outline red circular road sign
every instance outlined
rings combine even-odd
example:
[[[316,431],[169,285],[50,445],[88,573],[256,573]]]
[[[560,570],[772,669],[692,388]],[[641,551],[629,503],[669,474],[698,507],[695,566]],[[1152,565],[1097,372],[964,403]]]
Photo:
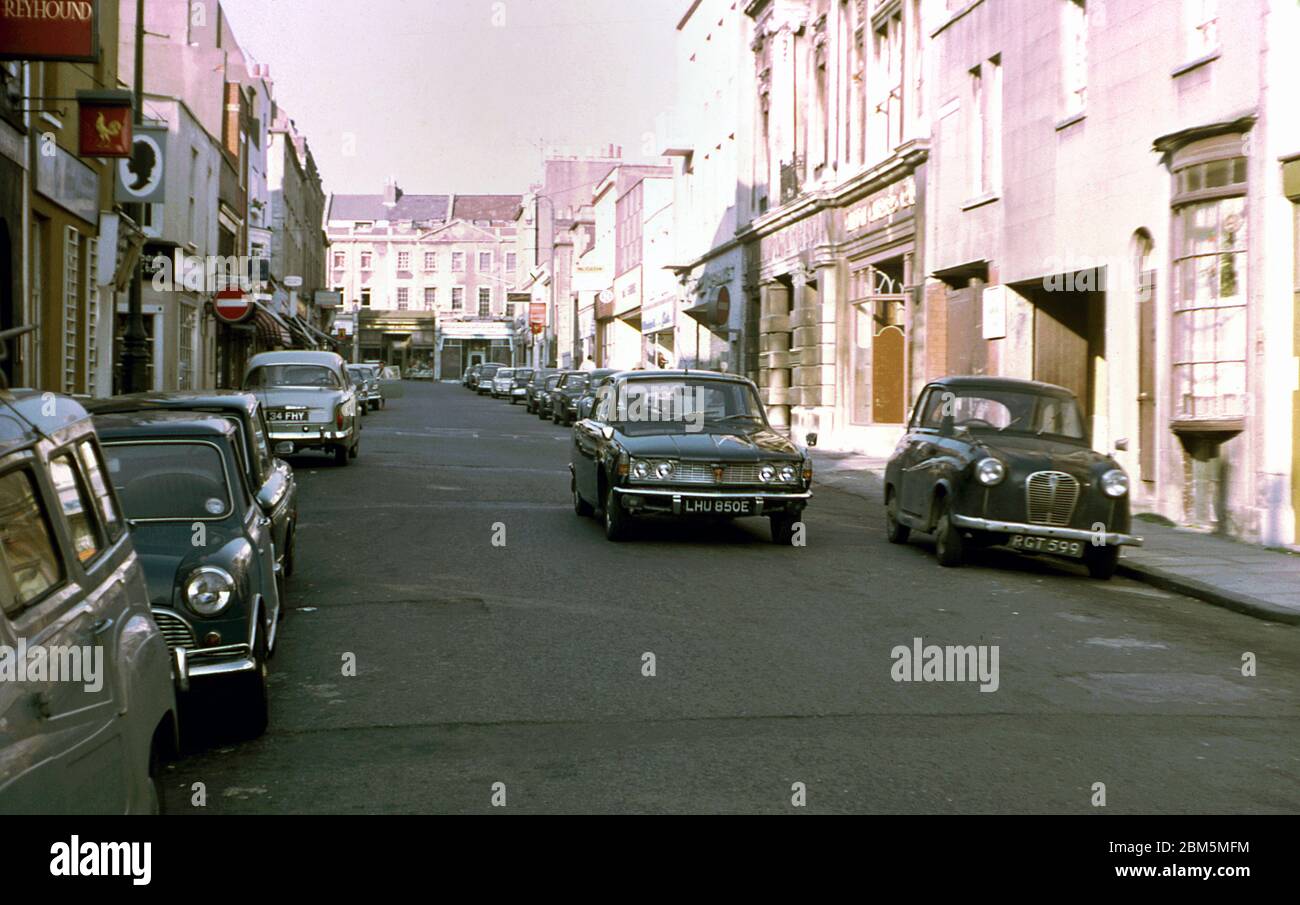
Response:
[[[228,323],[238,323],[243,321],[252,313],[253,305],[250,299],[244,294],[236,290],[218,292],[214,302],[214,312],[219,319]]]

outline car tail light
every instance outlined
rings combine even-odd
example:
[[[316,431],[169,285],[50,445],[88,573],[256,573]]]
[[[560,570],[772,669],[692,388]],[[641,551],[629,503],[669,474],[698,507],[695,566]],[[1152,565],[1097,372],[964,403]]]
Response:
[[[341,405],[336,407],[336,426],[338,430],[342,430],[344,426],[344,419],[343,408]]]

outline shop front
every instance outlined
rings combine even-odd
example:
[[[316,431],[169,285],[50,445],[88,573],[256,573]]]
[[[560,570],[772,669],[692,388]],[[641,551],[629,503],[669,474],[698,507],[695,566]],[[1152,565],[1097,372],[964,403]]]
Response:
[[[434,355],[434,370],[439,380],[455,381],[461,378],[465,369],[473,365],[493,362],[507,364],[512,362],[516,325],[509,319],[491,320],[438,321],[436,328],[436,343]]]
[[[675,342],[677,299],[675,294],[669,293],[657,298],[643,307],[641,319],[641,326],[643,338],[643,350],[642,361],[647,368],[672,368],[677,366]]]

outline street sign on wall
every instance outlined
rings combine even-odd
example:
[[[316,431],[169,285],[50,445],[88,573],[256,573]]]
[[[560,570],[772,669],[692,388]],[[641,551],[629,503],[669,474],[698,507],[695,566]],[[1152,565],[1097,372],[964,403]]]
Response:
[[[248,296],[237,290],[224,290],[219,292],[214,300],[214,313],[219,320],[232,324],[239,323],[247,319],[253,310],[253,303]]]
[[[115,200],[124,203],[163,203],[165,199],[165,154],[167,129],[162,127],[138,126],[134,129],[131,157],[118,161]]]
[[[96,63],[99,56],[98,33],[100,0],[0,0],[0,60],[59,61]]]

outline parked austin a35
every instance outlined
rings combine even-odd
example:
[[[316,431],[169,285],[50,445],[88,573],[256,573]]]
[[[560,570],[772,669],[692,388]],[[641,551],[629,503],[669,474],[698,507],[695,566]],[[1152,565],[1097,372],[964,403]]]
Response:
[[[1142,544],[1141,539],[1130,534],[1129,479],[1114,457],[1092,450],[1086,420],[1074,396],[1064,388],[1034,381],[987,377],[951,377],[932,383],[922,391],[905,434],[887,465],[884,488],[888,539],[905,544],[912,530],[935,534],[938,559],[942,566],[960,565],[970,545],[1001,545],[1020,552],[1049,555],[1083,562],[1094,578],[1109,579],[1117,568],[1120,546]]]
[[[337,465],[345,466],[358,455],[360,446],[360,400],[341,356],[331,352],[301,351],[259,353],[250,360],[243,381],[243,388],[262,399],[271,432],[272,443],[292,443],[291,452],[313,449],[333,452]]]
[[[629,371],[611,375],[599,389],[599,395],[582,400],[573,433],[571,492],[576,513],[586,516],[599,508],[608,539],[624,539],[634,516],[729,519],[762,516],[769,518],[772,540],[781,546],[796,543],[796,527],[811,496],[812,465],[805,452],[770,427],[753,382],[733,375],[696,371]]]

